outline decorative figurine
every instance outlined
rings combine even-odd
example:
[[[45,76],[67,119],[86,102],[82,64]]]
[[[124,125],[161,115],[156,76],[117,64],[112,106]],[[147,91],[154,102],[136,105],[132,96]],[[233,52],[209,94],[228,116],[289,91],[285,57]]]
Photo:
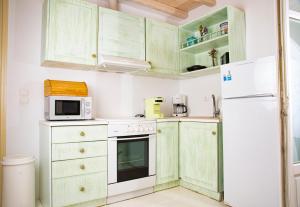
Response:
[[[199,28],[200,38],[201,36],[200,40],[203,41],[204,40],[204,36],[208,34],[208,28],[207,27],[203,27],[203,25],[200,25]]]
[[[214,47],[209,53],[209,57],[210,55],[212,59],[212,63],[214,67],[215,66],[217,65],[217,56],[216,58],[217,51]]]

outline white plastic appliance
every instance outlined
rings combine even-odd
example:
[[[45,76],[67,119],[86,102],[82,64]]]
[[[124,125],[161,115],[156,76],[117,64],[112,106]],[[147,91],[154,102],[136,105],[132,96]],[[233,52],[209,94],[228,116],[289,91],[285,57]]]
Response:
[[[184,95],[176,95],[172,97],[173,105],[173,112],[172,116],[177,117],[183,117],[187,116],[187,97]]]
[[[224,161],[224,202],[229,205],[235,207],[281,207],[281,165],[280,142],[280,114],[277,81],[277,67],[275,57],[267,57],[258,60],[241,62],[222,66],[221,71],[222,93],[223,121],[223,139]]]
[[[144,71],[151,68],[151,66],[148,62],[141,60],[134,59],[121,57],[114,56],[108,55],[101,55],[99,59],[99,60],[98,66],[100,66],[100,69],[109,69],[110,71],[121,72],[127,72]]]

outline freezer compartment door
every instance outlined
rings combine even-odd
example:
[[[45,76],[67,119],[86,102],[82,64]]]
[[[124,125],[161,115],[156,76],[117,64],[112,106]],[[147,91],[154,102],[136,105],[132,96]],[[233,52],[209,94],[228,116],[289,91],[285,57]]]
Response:
[[[221,69],[222,97],[226,99],[227,98],[243,97],[260,95],[271,96],[269,95],[277,96],[277,66],[276,61],[274,56],[269,57],[263,58],[253,61],[247,61],[230,64],[222,66]]]
[[[236,207],[280,207],[281,183],[280,135],[280,131],[279,106],[276,98],[268,98],[236,99],[223,100],[223,130],[224,164],[224,200],[226,204]]]

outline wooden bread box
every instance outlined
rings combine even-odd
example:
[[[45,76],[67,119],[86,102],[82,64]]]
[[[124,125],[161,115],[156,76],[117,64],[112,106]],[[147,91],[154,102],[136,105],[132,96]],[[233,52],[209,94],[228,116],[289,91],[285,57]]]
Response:
[[[87,86],[85,82],[62,81],[60,80],[50,80],[48,79],[44,81],[44,95],[45,97],[50,96],[84,96],[82,97],[88,96],[88,90]]]

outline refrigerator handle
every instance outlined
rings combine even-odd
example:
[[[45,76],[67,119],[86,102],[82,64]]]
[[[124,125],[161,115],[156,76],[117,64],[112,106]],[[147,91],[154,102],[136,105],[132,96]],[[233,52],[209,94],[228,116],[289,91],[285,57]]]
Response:
[[[266,93],[262,94],[251,95],[243,96],[236,97],[226,98],[223,99],[232,99],[247,98],[255,98],[270,97],[275,97],[275,94],[269,93]]]

